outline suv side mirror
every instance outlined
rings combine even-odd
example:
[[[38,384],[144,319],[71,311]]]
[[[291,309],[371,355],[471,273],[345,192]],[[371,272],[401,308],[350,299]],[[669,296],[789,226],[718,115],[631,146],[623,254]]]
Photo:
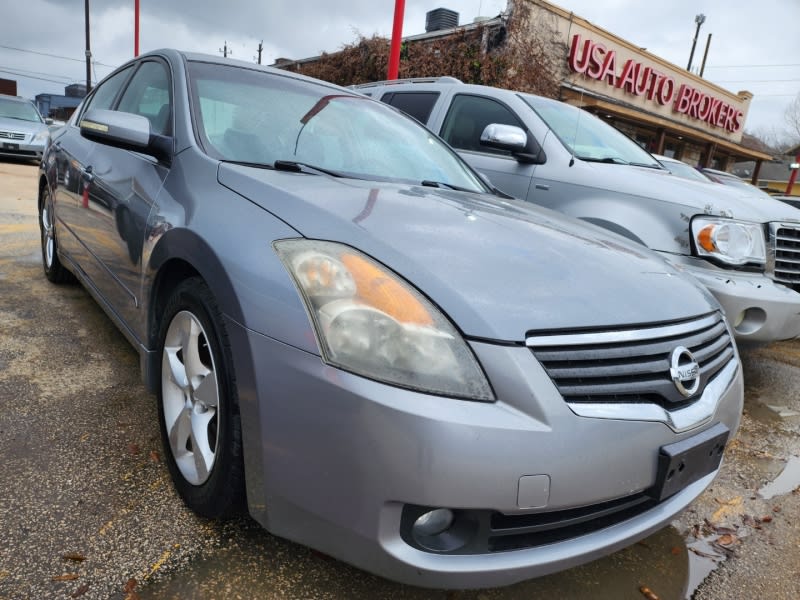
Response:
[[[150,121],[146,117],[126,112],[97,109],[89,109],[79,123],[81,135],[86,138],[99,143],[132,151],[148,154],[161,161],[169,163],[171,159],[173,138],[151,133]]]
[[[492,148],[508,151],[520,162],[531,164],[542,164],[546,161],[541,147],[533,137],[529,138],[527,134],[522,128],[511,125],[493,123],[486,126],[480,137],[480,144]]]

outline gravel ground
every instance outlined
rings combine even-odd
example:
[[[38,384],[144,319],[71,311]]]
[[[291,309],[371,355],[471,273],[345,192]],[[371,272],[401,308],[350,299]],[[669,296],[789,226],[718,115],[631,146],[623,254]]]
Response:
[[[0,600],[55,598],[135,599],[140,598],[417,598],[482,599],[547,597],[641,600],[643,587],[660,600],[679,599],[693,593],[696,599],[758,598],[795,599],[800,591],[800,475],[778,496],[763,499],[764,487],[788,466],[800,468],[800,341],[744,352],[747,398],[742,428],[728,450],[722,472],[710,489],[674,525],[623,551],[588,565],[503,589],[468,592],[438,592],[394,584],[287,541],[275,538],[246,518],[220,524],[201,519],[186,509],[174,493],[161,454],[155,399],[140,385],[137,355],[84,290],[78,285],[53,286],[42,275],[35,205],[35,166],[0,161],[0,408],[0,458],[3,462],[0,508],[3,538],[0,548]],[[700,584],[707,570],[716,569]]]

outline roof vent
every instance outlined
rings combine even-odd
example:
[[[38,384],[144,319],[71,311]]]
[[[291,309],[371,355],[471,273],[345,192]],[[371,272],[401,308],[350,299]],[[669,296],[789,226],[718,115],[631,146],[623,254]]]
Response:
[[[426,32],[430,32],[435,31],[454,28],[458,26],[459,13],[445,8],[437,8],[426,13]]]

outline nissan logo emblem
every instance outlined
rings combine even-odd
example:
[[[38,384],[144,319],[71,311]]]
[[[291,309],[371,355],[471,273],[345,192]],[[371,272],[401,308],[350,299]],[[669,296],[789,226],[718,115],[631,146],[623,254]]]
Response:
[[[700,369],[699,365],[690,351],[682,345],[674,349],[671,354],[671,359],[670,376],[676,388],[684,397],[688,398],[695,394],[698,390],[700,385]]]

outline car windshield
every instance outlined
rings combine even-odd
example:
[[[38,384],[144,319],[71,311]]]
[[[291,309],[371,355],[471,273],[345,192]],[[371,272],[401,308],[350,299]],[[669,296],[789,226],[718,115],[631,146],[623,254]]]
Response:
[[[679,177],[692,180],[702,181],[706,183],[712,183],[712,181],[697,169],[681,161],[665,160],[662,162],[663,166],[673,174]]]
[[[39,123],[43,122],[38,112],[32,103],[24,101],[11,100],[0,98],[0,117],[4,117],[14,119]]]
[[[219,159],[240,162],[364,179],[416,183],[487,193],[487,188],[456,154],[427,129],[383,104],[335,87],[252,69],[193,62],[189,66],[196,122],[206,150]]]
[[[662,168],[654,158],[629,138],[616,129],[594,116],[576,107],[560,102],[526,94],[520,94],[521,98],[530,106],[555,134],[568,150],[577,158],[588,161]]]

